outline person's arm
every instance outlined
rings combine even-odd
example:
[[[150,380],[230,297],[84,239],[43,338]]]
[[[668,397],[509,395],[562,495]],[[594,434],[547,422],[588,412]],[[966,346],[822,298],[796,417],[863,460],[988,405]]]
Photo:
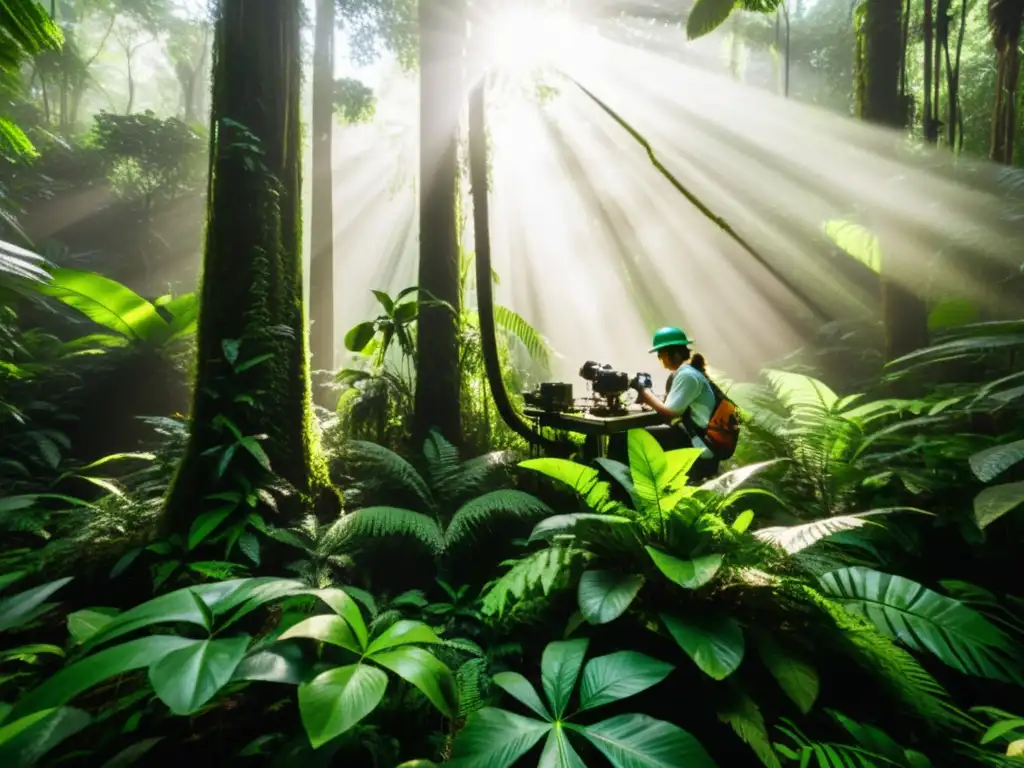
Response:
[[[676,375],[673,380],[671,388],[666,397],[666,401],[662,402],[650,389],[636,387],[638,392],[638,399],[649,406],[665,419],[670,421],[678,417],[697,399],[701,390],[699,380],[692,376],[684,375]]]
[[[638,400],[647,405],[668,421],[679,415],[672,411],[649,389],[638,389]]]

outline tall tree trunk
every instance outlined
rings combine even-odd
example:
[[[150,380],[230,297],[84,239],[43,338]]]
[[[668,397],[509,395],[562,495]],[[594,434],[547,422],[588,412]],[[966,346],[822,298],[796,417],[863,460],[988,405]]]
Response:
[[[413,436],[417,443],[424,438],[431,427],[435,427],[448,439],[457,445],[461,440],[460,387],[458,317],[460,312],[459,237],[456,214],[459,191],[458,137],[463,101],[463,51],[465,32],[465,0],[432,0],[419,3],[420,41],[420,255],[418,285],[438,298],[447,302],[456,310],[456,317],[444,307],[427,307],[421,313],[418,320],[417,367]]]
[[[902,11],[900,0],[866,0],[858,40],[857,96],[860,118],[889,128],[905,128],[907,119],[905,96],[900,87],[904,44],[901,19]],[[911,287],[920,278],[901,257],[898,232],[883,220],[874,220],[869,223],[877,232],[882,256],[880,270],[882,311],[885,331],[887,359],[894,359],[928,344],[927,309],[925,302]]]
[[[237,439],[239,434],[263,448],[273,474],[294,486],[305,511],[310,501],[329,501],[327,475],[312,417],[306,327],[302,291],[300,165],[300,9],[298,3],[219,0],[215,30],[207,223],[198,329],[196,375],[189,444],[169,494],[165,522],[169,531],[185,532],[203,508],[210,493],[236,489],[238,475],[255,483],[265,471],[258,454]],[[219,446],[238,446],[225,471],[219,471]],[[239,372],[235,366],[260,358],[262,362]]]
[[[313,179],[312,184],[310,310],[312,319],[311,332],[312,365],[316,369],[332,370],[335,364],[333,188],[333,161],[332,146],[333,120],[335,0],[318,0],[317,5],[313,59],[312,150]],[[317,387],[316,396],[318,401],[326,397],[327,392]]]
[[[1020,40],[1024,18],[1024,3],[1019,0],[988,0],[988,20],[996,55],[996,91],[993,112],[990,151],[990,157],[993,161],[1008,165],[1013,163],[1017,124],[1016,107],[1021,66]]]

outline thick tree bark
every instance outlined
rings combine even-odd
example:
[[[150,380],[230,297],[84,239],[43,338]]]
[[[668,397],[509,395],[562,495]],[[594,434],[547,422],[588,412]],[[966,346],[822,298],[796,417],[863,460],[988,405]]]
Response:
[[[217,472],[218,456],[206,453],[236,440],[225,420],[245,436],[265,435],[261,442],[275,475],[291,483],[305,503],[321,498],[328,481],[312,418],[300,242],[300,23],[298,3],[221,0],[215,29],[208,213],[197,343],[196,376],[189,445],[169,494],[165,524],[170,531],[185,532],[197,514],[207,510],[209,493],[223,491],[238,472],[256,480],[262,469],[241,448],[225,473]],[[237,363],[263,356],[263,362],[238,373],[230,363],[236,343]]]
[[[891,128],[905,128],[907,117],[905,99],[900,87],[903,50],[901,0],[866,0],[862,25],[858,37],[859,43],[857,92],[860,118]],[[882,255],[880,271],[882,312],[885,331],[887,359],[894,359],[928,344],[927,309],[924,299],[912,288],[921,276],[914,273],[914,266],[905,263],[901,258],[899,237],[895,226],[889,226],[882,216],[868,223],[876,230]]]
[[[310,304],[312,365],[316,369],[330,370],[334,368],[335,360],[333,196],[333,176],[332,159],[334,58],[333,49],[335,18],[335,0],[317,0],[313,63],[312,162],[313,168],[311,214]],[[317,400],[321,400],[327,393],[317,388]]]
[[[458,132],[463,103],[463,51],[465,32],[464,0],[427,0],[419,4],[421,100],[420,109],[420,240],[419,286],[460,311],[459,240],[456,216],[459,189]],[[418,320],[417,371],[413,432],[414,439],[418,444],[434,426],[449,440],[458,445],[461,439],[460,387],[458,320],[447,308],[429,307],[422,311]]]

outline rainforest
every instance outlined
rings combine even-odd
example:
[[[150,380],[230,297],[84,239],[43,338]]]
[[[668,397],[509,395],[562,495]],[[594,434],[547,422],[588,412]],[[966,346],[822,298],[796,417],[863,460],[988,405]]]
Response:
[[[0,763],[4,768],[208,765],[400,768],[1024,768],[1024,172],[1022,0],[0,0]]]

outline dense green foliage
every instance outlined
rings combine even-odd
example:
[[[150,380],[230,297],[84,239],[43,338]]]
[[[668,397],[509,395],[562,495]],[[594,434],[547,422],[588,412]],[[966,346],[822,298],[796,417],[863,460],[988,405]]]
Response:
[[[628,461],[538,456],[500,421],[484,371],[470,248],[461,247],[458,308],[413,285],[393,295],[373,289],[379,308],[344,337],[354,362],[329,376],[339,395],[332,408],[311,408],[300,251],[300,16],[296,6],[221,0],[213,24],[161,0],[69,0],[52,4],[58,24],[33,0],[0,1],[1,76],[15,119],[0,122],[5,215],[0,274],[0,764],[110,766],[156,763],[495,768],[538,764],[544,768],[945,767],[1024,765],[1024,594],[1017,575],[1024,533],[1024,319],[982,320],[983,309],[952,298],[931,308],[929,345],[886,363],[876,326],[826,327],[815,343],[727,390],[743,413],[743,435],[738,454],[702,486],[688,482],[697,449],[665,450],[644,430],[628,433]],[[845,4],[697,1],[679,22],[695,37],[725,23],[753,49],[774,43],[760,14],[785,10],[792,35],[786,56],[815,63],[822,82],[794,80],[794,95],[848,109],[855,27]],[[412,443],[419,317],[424,308],[457,316],[462,437],[459,447],[436,431]],[[357,59],[387,51],[409,70],[419,54],[414,5],[403,0],[338,0],[337,9]],[[960,99],[964,124],[948,135],[957,151],[987,153],[994,82],[983,7],[968,4]],[[555,351],[527,319],[501,304],[494,309],[502,378],[513,394],[546,374]],[[166,49],[179,90],[173,108],[134,111],[133,54],[151,36]],[[100,109],[86,53],[116,36],[126,58],[125,114]],[[68,245],[24,243],[59,206],[83,193],[100,195],[91,226],[62,228]],[[843,251],[878,271],[875,236],[857,223],[821,222]],[[205,217],[204,275],[198,291],[165,288],[166,256],[198,255]],[[345,122],[372,120],[377,98],[364,84],[338,79],[334,105]],[[205,66],[209,55],[213,80],[208,174],[202,173]],[[908,51],[920,44],[917,17],[932,5],[913,2]],[[908,56],[909,92],[920,93],[918,63]],[[158,249],[173,232],[188,247]]]

